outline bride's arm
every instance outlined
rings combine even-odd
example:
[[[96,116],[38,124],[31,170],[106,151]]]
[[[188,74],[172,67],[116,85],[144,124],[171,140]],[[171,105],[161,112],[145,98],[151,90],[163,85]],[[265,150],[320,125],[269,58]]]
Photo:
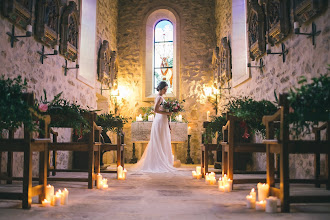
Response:
[[[160,114],[167,115],[171,115],[172,113],[171,112],[167,112],[163,111],[160,110],[161,98],[160,97],[156,99],[155,109],[154,112]]]

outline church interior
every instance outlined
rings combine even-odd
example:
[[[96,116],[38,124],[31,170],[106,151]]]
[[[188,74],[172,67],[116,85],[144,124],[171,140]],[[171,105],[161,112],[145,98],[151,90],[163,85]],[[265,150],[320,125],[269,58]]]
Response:
[[[330,211],[330,75],[330,0],[0,0],[0,208],[0,219],[241,219],[245,218],[262,219],[328,219]],[[168,85],[164,108],[173,114],[168,120],[171,131],[171,143],[175,173],[150,173],[140,174],[130,171],[146,150],[155,116],[154,107],[158,84],[164,80]]]

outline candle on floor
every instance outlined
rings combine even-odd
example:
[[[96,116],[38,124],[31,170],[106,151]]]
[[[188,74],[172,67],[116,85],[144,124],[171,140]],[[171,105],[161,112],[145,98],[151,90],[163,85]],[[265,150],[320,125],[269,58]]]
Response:
[[[126,180],[127,176],[127,170],[125,168],[123,171],[123,180]]]
[[[276,213],[277,211],[277,197],[273,197],[271,196],[267,198],[266,201],[266,205],[265,209],[267,213]]]
[[[103,184],[107,184],[108,182],[109,181],[105,178],[102,179]]]
[[[60,206],[61,202],[61,194],[60,194],[57,192],[53,198],[53,206]]]
[[[196,179],[202,179],[202,174],[200,173],[198,174],[196,174]]]
[[[246,198],[246,202],[247,208],[251,209],[255,208],[255,204],[256,202],[255,198],[251,195],[247,195]]]
[[[221,189],[219,188],[223,186],[223,182],[221,176],[218,181],[219,189]]]
[[[265,209],[266,203],[263,199],[262,201],[257,201],[255,205],[256,210],[259,211],[264,211]]]
[[[216,183],[216,178],[212,176],[209,176],[209,179],[208,184],[213,185],[217,184]]]
[[[196,168],[196,173],[199,174],[201,173],[201,168],[202,167],[198,166]]]
[[[62,193],[61,202],[62,205],[67,205],[68,204],[68,200],[69,192],[65,187]]]
[[[99,172],[97,175],[96,184],[97,189],[100,189],[101,186],[102,176]]]
[[[251,189],[250,195],[252,196],[255,201],[256,201],[256,195],[255,188]]]
[[[233,180],[231,180],[230,177],[227,181],[228,188],[228,192],[231,192],[232,190],[233,184]]]
[[[49,184],[49,185],[46,186],[45,198],[47,201],[51,201],[54,195],[54,186],[53,186]]]
[[[102,188],[104,189],[108,189],[108,184],[103,184]]]
[[[228,178],[226,174],[224,174],[223,179],[223,185],[227,185],[227,182]]]
[[[193,178],[197,178],[197,174],[196,171],[192,171],[192,174]]]
[[[268,197],[269,191],[269,185],[264,183],[262,184],[263,183],[258,183],[257,187],[258,189],[258,201],[262,201],[266,199]]]
[[[51,206],[51,202],[49,200],[45,199],[42,201],[42,206],[45,207],[50,207]]]
[[[209,181],[209,174],[207,172],[205,175],[205,182],[208,183]]]

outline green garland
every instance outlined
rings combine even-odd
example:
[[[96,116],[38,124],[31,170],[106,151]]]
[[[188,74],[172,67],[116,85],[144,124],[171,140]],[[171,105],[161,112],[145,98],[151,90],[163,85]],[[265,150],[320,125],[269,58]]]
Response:
[[[110,131],[114,132],[118,132],[122,131],[124,124],[128,123],[129,118],[127,118],[120,116],[116,116],[110,112],[109,114],[102,114],[97,116],[96,124],[99,126],[101,126],[104,132]]]

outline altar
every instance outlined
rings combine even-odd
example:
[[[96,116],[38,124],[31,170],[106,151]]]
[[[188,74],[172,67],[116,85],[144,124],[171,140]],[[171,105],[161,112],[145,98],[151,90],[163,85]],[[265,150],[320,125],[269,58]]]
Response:
[[[150,139],[151,128],[152,126],[152,121],[144,121],[142,122],[133,122],[131,125],[131,140],[133,144],[140,144],[140,146],[136,146],[138,150],[138,158],[141,158],[146,146],[148,143]],[[177,157],[178,144],[182,144],[186,142],[188,139],[188,125],[187,123],[175,122],[170,122],[171,130],[171,136],[172,152],[176,159],[176,155]]]

